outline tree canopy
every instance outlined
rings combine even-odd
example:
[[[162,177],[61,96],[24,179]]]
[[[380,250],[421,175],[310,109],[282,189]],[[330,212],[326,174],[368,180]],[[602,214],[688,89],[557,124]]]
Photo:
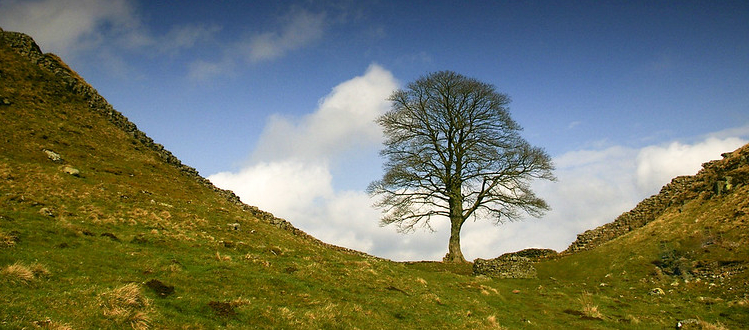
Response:
[[[368,193],[380,197],[376,205],[383,210],[382,225],[396,224],[401,232],[411,232],[418,225],[432,229],[430,222],[436,217],[449,218],[451,225],[451,234],[445,261],[465,262],[460,246],[460,229],[469,217],[490,219],[496,224],[521,219],[525,213],[537,217],[550,208],[546,202],[534,194],[529,185],[532,179],[554,180],[552,160],[543,149],[532,146],[520,136],[521,127],[511,118],[508,108],[511,99],[505,94],[497,92],[494,86],[450,71],[442,71],[427,75],[407,85],[405,89],[395,91],[389,99],[392,103],[391,109],[376,120],[383,129],[385,140],[381,155],[385,158],[383,179],[370,183]]]

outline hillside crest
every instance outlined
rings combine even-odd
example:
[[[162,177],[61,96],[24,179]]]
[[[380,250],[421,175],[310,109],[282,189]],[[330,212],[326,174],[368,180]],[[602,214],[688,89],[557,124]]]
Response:
[[[577,235],[577,239],[561,254],[570,254],[594,248],[644,226],[658,218],[671,207],[680,207],[692,200],[699,199],[706,200],[724,194],[731,194],[749,181],[749,144],[734,151],[722,154],[723,159],[710,161],[703,164],[701,170],[694,176],[680,176],[675,178],[661,189],[659,193],[642,201],[633,209],[624,213],[611,222]]]
[[[363,252],[323,242],[292,225],[289,221],[276,217],[270,213],[244,203],[232,191],[219,188],[206,178],[202,177],[196,169],[184,164],[168,150],[148,136],[126,117],[106,101],[98,92],[74,71],[67,66],[58,56],[50,53],[43,53],[41,49],[31,37],[23,33],[6,31],[0,28],[0,42],[6,44],[14,51],[42,69],[54,74],[71,93],[82,96],[87,102],[90,110],[103,116],[111,123],[151,150],[156,152],[165,163],[175,167],[183,174],[202,185],[208,187],[227,200],[249,213],[254,217],[297,235],[314,243],[348,253],[355,254],[371,258],[374,257]]]

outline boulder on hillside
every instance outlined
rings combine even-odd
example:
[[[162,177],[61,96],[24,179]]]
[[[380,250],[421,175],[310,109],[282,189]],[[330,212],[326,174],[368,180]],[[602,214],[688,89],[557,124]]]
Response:
[[[61,155],[57,153],[54,151],[46,149],[43,149],[43,151],[51,161],[58,163],[62,163],[63,161]]]
[[[78,177],[80,176],[80,171],[72,166],[66,165],[60,170],[63,172],[73,176]]]

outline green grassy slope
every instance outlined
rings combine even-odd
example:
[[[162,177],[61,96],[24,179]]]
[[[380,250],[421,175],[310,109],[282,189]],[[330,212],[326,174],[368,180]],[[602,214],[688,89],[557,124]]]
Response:
[[[251,212],[166,159],[143,140],[116,125],[104,114],[90,110],[90,99],[56,75],[0,41],[0,328],[101,329],[210,329],[217,328],[434,329],[671,328],[678,319],[692,318],[739,329],[747,321],[746,274],[743,270],[722,280],[686,282],[681,276],[656,271],[654,262],[664,253],[716,261],[715,267],[739,267],[746,256],[746,237],[731,228],[731,212],[744,212],[746,205],[720,199],[746,197],[746,188],[730,195],[686,205],[681,215],[664,216],[640,230],[588,251],[537,264],[539,279],[503,280],[471,276],[470,265],[444,265],[440,263],[396,263],[324,245],[313,239],[278,227],[261,212]],[[709,222],[709,236],[693,234]],[[53,161],[44,150],[55,151],[63,160]],[[664,295],[649,295],[655,286],[664,289]],[[78,169],[79,175],[66,174],[66,166]],[[691,214],[711,219],[695,223]],[[674,232],[676,228],[693,228],[681,235]],[[719,221],[716,213],[730,218]],[[724,208],[730,202],[740,208]],[[240,223],[239,231],[228,224]]]

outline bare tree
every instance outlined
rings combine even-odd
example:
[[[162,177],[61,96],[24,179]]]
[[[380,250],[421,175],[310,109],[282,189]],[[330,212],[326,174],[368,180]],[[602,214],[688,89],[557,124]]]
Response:
[[[386,140],[381,154],[386,159],[383,178],[370,184],[368,191],[371,195],[381,197],[375,205],[383,210],[382,225],[397,224],[399,232],[411,232],[420,224],[431,230],[430,221],[435,217],[447,217],[452,225],[446,262],[466,262],[460,247],[460,230],[470,216],[492,219],[497,224],[520,219],[524,213],[539,217],[549,208],[546,202],[535,195],[528,186],[532,179],[554,180],[552,161],[543,149],[532,146],[518,134],[521,128],[510,116],[507,106],[510,101],[509,96],[497,92],[493,86],[450,71],[443,71],[430,74],[411,83],[403,90],[396,91],[388,98],[392,103],[391,109],[377,120],[383,129]]]

